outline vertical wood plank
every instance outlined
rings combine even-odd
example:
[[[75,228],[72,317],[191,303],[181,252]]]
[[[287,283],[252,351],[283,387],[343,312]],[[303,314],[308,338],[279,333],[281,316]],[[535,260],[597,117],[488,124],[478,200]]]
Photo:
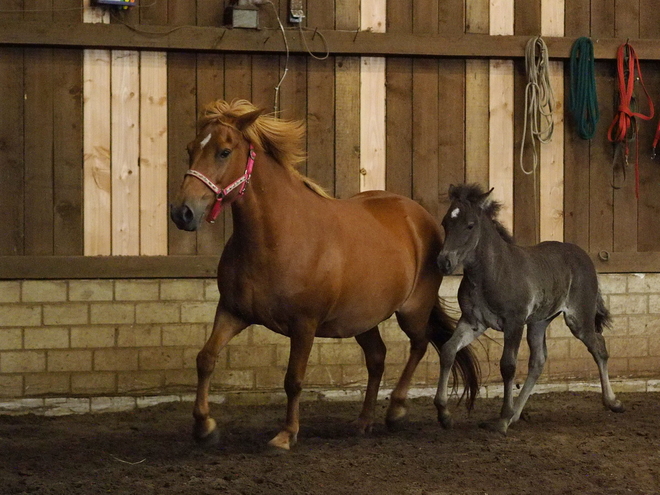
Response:
[[[595,61],[595,75],[598,94],[600,117],[601,125],[598,126],[590,147],[590,190],[589,207],[590,213],[589,236],[589,248],[591,252],[609,251],[613,250],[613,230],[612,147],[607,138],[607,129],[613,117],[615,74],[615,66],[611,62],[603,61]],[[593,38],[614,36],[614,0],[591,0],[591,33]]]
[[[385,189],[385,164],[386,160],[385,151],[385,57],[362,57],[360,65],[361,69],[360,74],[360,162],[361,170],[360,191],[379,189]]]
[[[564,172],[565,176],[564,191],[564,241],[576,244],[585,250],[589,250],[589,148],[590,142],[579,137],[575,128],[575,119],[567,118],[564,135]],[[587,35],[590,31],[590,0],[566,0],[565,7],[565,35],[574,38]],[[567,100],[570,89],[569,73],[565,73],[565,95]]]
[[[493,194],[494,198],[502,203],[503,207],[499,217],[504,226],[512,230],[514,222],[513,213],[513,100],[514,73],[512,61],[504,60],[490,60],[489,89],[490,112],[489,129],[489,185],[494,188]],[[490,7],[490,35],[502,35],[513,34],[514,20],[514,0],[491,0]]]
[[[197,107],[200,113],[205,106],[214,101],[224,98],[224,69],[225,55],[213,53],[211,54],[197,54]],[[220,255],[225,243],[225,214],[220,214],[213,225],[204,225],[197,233],[197,254]]]
[[[25,254],[34,255],[53,255],[53,91],[53,50],[46,48],[36,48],[34,49],[25,49],[25,122],[24,126],[25,152],[25,225],[24,229]]]
[[[551,142],[541,146],[540,163],[540,214],[539,228],[541,241],[550,240],[563,241],[564,225],[564,212],[563,208],[564,200],[564,63],[560,61],[550,61],[548,66],[549,80],[555,97],[554,122],[554,132]],[[564,36],[564,0],[542,0],[541,31],[542,36]]]
[[[83,207],[84,229],[84,255],[111,255],[111,188],[110,165],[110,52],[106,50],[85,50],[83,54],[83,113],[84,131],[83,135],[84,191]],[[85,0],[84,22],[109,22],[109,16],[101,9],[89,7],[89,0]]]
[[[657,213],[660,209],[660,167],[658,167],[658,157],[653,162],[650,158],[650,151],[659,119],[658,114],[660,109],[656,108],[656,116],[650,123],[643,123],[640,127],[640,199],[638,207],[638,251],[660,251],[660,217]],[[660,24],[660,10],[654,0],[640,0],[639,9],[639,37],[645,39],[660,39],[660,33],[657,28]],[[644,76],[644,81],[651,95],[655,97],[654,104],[660,104],[657,98],[660,93],[660,68],[657,62],[647,61],[641,63],[641,69]]]
[[[336,57],[335,66],[336,87],[335,106],[336,121],[335,130],[335,159],[336,173],[335,196],[339,198],[349,198],[360,191],[360,128],[361,124],[360,115],[360,57]]]
[[[335,60],[335,186],[334,197],[343,198],[350,197],[359,192],[360,186],[360,57],[343,57],[337,56]],[[359,30],[361,21],[359,2],[348,0],[336,0],[335,26],[336,30]]]
[[[167,194],[167,54],[163,52],[140,52],[140,166],[139,170],[140,196],[140,255],[167,255],[167,223],[168,219]]]
[[[334,149],[335,105],[335,82],[334,68],[335,62],[333,56],[324,60],[308,59],[307,72],[307,147],[308,153],[307,174],[329,191],[334,191],[335,179]],[[306,13],[307,17],[307,26],[311,29],[332,29],[335,24],[334,16],[335,14],[334,1],[310,3]],[[305,35],[310,41],[313,34],[308,30]]]
[[[386,190],[412,198],[412,59],[401,57],[389,57],[386,62]],[[386,18],[387,22],[387,31],[395,33],[411,33],[413,26],[412,18],[413,8],[411,0],[403,0],[396,2],[388,2]]]
[[[439,221],[450,205],[447,193],[450,184],[456,184],[465,182],[465,107],[466,65],[464,60],[456,59],[441,59],[438,65],[438,107],[437,124],[439,155],[438,185],[439,197]],[[461,36],[464,32],[465,21],[462,17],[463,9],[463,1],[440,2],[439,7],[438,32],[447,35]]]
[[[83,238],[82,209],[83,189],[82,185],[83,175],[82,145],[83,141],[82,88],[82,51],[75,49],[55,49],[53,73],[54,98],[53,103],[54,129],[53,141],[54,219],[53,230],[55,255],[83,255]],[[81,0],[57,0],[57,8],[62,9],[53,11],[53,20],[57,22],[82,23]]]
[[[531,245],[539,242],[539,171],[529,175],[523,172],[520,163],[520,149],[522,142],[523,127],[527,110],[525,106],[525,95],[528,79],[525,68],[525,61],[522,57],[514,61],[514,139],[513,192],[514,196],[513,213],[515,219],[513,232],[517,242],[523,245]],[[541,31],[541,0],[515,0],[515,11],[514,30],[515,34],[530,37],[537,36]],[[528,127],[523,152],[523,162],[525,169],[529,171],[533,168],[533,159],[531,141]]]
[[[113,50],[111,66],[111,112],[112,116],[111,133],[112,218],[112,255],[138,255],[140,251],[140,224],[139,171],[138,166],[140,145],[139,118],[139,51]]]
[[[613,247],[614,251],[631,252],[637,252],[638,212],[638,204],[635,194],[635,156],[632,145],[625,181],[619,167],[615,167],[615,183],[621,187],[613,191],[614,215],[613,221],[614,227],[613,239],[614,243]],[[615,36],[621,38],[623,43],[627,37],[634,38],[639,37],[639,0],[629,0],[625,1],[615,0]],[[639,87],[637,97],[640,108],[646,108],[646,103]],[[647,124],[639,119],[637,123],[640,130],[640,136]]]
[[[489,111],[488,99],[489,93],[489,60],[466,59],[465,114],[465,139],[468,144],[465,148],[465,181],[469,183],[480,183],[484,188],[488,188],[488,165]],[[489,0],[467,0],[466,5],[466,15],[465,30],[469,33],[489,34]]]
[[[0,166],[0,208],[3,213],[3,227],[0,231],[0,255],[24,255],[24,213],[23,206],[24,184],[24,158],[23,151],[24,139],[23,135],[24,113],[23,49],[1,47],[0,52],[0,85],[3,89],[3,96],[0,100],[0,112],[3,117],[0,121],[0,141],[2,145],[2,166]],[[0,14],[0,18],[5,19],[5,15]]]
[[[437,116],[439,111],[439,65],[437,59],[413,59],[413,92],[412,125],[413,147],[413,175],[412,180],[413,198],[429,211],[434,218],[438,218],[440,213],[439,208],[439,165]],[[413,2],[413,32],[420,34],[436,34],[438,27],[438,3],[430,0]]]

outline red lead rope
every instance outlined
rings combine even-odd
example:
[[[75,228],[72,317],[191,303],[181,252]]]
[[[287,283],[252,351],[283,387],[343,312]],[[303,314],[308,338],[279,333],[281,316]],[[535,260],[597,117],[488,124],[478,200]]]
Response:
[[[645,87],[641,73],[639,61],[632,46],[627,43],[618,47],[617,56],[617,69],[619,93],[619,106],[612,122],[608,130],[608,140],[614,143],[623,143],[625,147],[625,160],[627,164],[629,155],[628,140],[634,139],[636,148],[635,167],[635,190],[636,198],[639,198],[639,147],[635,117],[650,121],[654,115],[653,103]],[[649,110],[649,115],[645,115],[631,111],[631,104],[633,96],[635,80],[635,70],[647,99]],[[660,138],[660,129],[659,127],[654,143],[654,148]]]

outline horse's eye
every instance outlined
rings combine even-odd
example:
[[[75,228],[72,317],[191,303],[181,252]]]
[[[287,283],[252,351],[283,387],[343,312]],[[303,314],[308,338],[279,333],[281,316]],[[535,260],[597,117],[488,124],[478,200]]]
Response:
[[[230,155],[231,151],[230,149],[223,149],[219,154],[220,158],[224,159],[228,157]]]
[[[467,228],[468,230],[472,230],[473,229],[475,224],[473,223],[475,222],[470,222],[469,224],[468,222]]]

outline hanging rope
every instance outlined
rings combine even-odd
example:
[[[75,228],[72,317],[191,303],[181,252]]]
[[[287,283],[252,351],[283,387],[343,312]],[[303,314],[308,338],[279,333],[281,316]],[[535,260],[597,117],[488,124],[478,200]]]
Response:
[[[639,61],[633,48],[628,42],[618,47],[617,57],[618,99],[619,104],[613,120],[608,130],[608,139],[624,151],[624,163],[623,167],[624,177],[629,155],[629,143],[635,141],[635,190],[636,198],[639,199],[639,151],[638,130],[636,118],[647,120],[653,119],[654,107],[648,92],[645,87],[641,73]],[[634,90],[635,80],[635,70],[647,99],[649,111],[648,115],[633,111],[635,104]],[[617,154],[615,151],[615,159]]]
[[[589,37],[579,37],[572,46],[570,57],[570,82],[569,109],[575,120],[578,135],[583,139],[589,140],[594,136],[595,130],[600,117],[596,87],[593,43]]]
[[[528,81],[525,91],[525,108],[523,132],[520,151],[520,168],[527,175],[534,174],[538,166],[539,160],[536,141],[544,144],[551,141],[554,129],[553,113],[555,106],[555,99],[549,79],[548,70],[549,63],[547,46],[541,37],[537,36],[528,41],[525,51],[525,65]],[[531,140],[533,164],[531,170],[525,169],[523,156],[528,126]]]

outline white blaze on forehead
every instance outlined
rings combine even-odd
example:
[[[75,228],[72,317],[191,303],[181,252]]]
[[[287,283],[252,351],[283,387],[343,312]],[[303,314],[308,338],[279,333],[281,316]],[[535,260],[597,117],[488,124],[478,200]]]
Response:
[[[450,214],[451,218],[455,218],[459,215],[460,211],[460,209],[459,208],[455,208]]]
[[[209,133],[201,142],[200,145],[202,150],[206,145],[207,145],[211,138],[211,133]]]

